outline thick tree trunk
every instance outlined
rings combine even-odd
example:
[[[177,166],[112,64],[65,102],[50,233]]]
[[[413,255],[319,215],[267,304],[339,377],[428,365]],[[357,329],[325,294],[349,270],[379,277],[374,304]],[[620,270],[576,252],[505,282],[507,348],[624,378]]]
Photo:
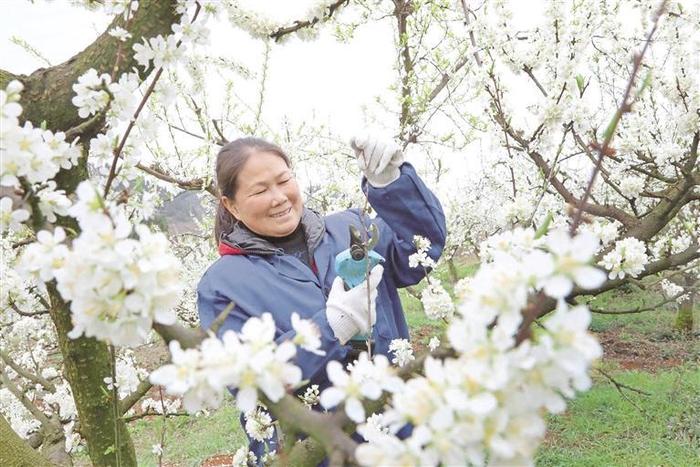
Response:
[[[53,67],[38,69],[30,75],[16,75],[0,69],[0,88],[4,89],[10,80],[19,79],[25,86],[21,101],[24,110],[21,118],[30,121],[37,127],[44,122],[51,131],[67,131],[83,122],[71,101],[74,95],[72,86],[85,71],[94,67],[98,72],[118,75],[136,66],[132,44],[142,39],[171,33],[171,25],[179,20],[174,1],[156,0],[142,0],[128,28],[133,38],[123,44],[106,33],[114,26],[126,27],[123,18],[117,17],[102,35],[84,50],[62,64]],[[105,394],[104,378],[110,376],[111,357],[106,345],[93,339],[82,338],[71,340],[66,335],[73,328],[69,307],[53,287],[49,287],[51,300],[50,315],[55,325],[65,366],[65,376],[72,389],[80,421],[81,433],[86,440],[92,463],[99,466],[116,465],[118,451],[121,465],[127,466],[136,465],[134,447],[123,420],[115,416],[112,406],[111,393]],[[3,431],[0,446],[0,465],[49,465],[45,458],[30,458],[19,449],[6,449],[11,433],[6,436]],[[79,182],[87,178],[86,150],[78,166],[68,171],[62,171],[55,177],[59,188],[71,194]],[[34,229],[41,228],[43,223],[41,219],[34,219]],[[115,446],[115,432],[119,432],[120,446]],[[65,225],[73,220],[62,218],[59,224]],[[83,142],[93,135],[85,133]],[[10,429],[6,422],[0,429]],[[25,458],[30,460],[23,464]],[[77,226],[71,225],[77,231]]]
[[[60,349],[64,359],[64,375],[70,384],[78,413],[81,434],[86,439],[89,453],[93,466],[117,466],[117,448],[115,444],[115,432],[119,430],[120,447],[118,447],[120,464],[124,466],[137,465],[134,447],[123,419],[114,416],[112,394],[106,387],[103,379],[111,376],[111,357],[107,346],[93,338],[70,339],[66,336],[73,328],[69,309],[53,286],[49,286],[51,301],[50,315],[56,327]]]
[[[28,443],[17,435],[4,417],[0,414],[0,465],[7,467],[28,467],[47,466],[54,465],[47,459],[38,452],[31,448]]]

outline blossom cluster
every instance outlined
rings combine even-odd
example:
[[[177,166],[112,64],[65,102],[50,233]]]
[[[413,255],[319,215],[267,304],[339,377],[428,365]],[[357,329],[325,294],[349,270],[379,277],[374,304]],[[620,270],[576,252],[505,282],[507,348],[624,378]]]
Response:
[[[421,293],[421,302],[426,315],[430,318],[435,319],[439,319],[450,320],[454,312],[454,303],[446,290],[442,286],[440,281],[435,278],[431,278],[429,282]]]
[[[226,3],[225,7],[227,8],[230,21],[238,27],[249,33],[252,37],[265,39],[273,33],[290,25],[290,20],[277,20],[261,12],[245,8],[240,1],[235,0]],[[336,0],[318,0],[308,7],[305,13],[294,19],[296,22],[313,21],[317,21],[323,19],[328,9]],[[303,28],[295,34],[302,39],[311,39],[316,37],[317,31],[315,28]]]
[[[347,372],[339,361],[330,361],[326,369],[328,377],[333,386],[321,391],[320,399],[321,405],[328,409],[332,408],[343,402],[345,411],[349,418],[358,423],[365,422],[365,412],[362,402],[364,400],[377,400],[384,391],[393,392],[399,391],[403,385],[403,381],[396,375],[395,369],[391,367],[387,358],[382,355],[375,355],[371,361],[366,352],[362,352],[356,361],[348,366]]]
[[[407,339],[395,339],[390,342],[389,350],[394,356],[392,359],[392,363],[396,364],[397,366],[402,367],[409,363],[411,361],[415,360],[413,353],[413,349],[410,343]]]
[[[67,206],[71,204],[63,190],[56,190],[56,185],[51,179],[62,169],[67,169],[76,164],[79,156],[79,147],[65,141],[65,134],[61,132],[53,132],[36,128],[28,121],[22,126],[18,125],[22,109],[19,100],[23,85],[18,81],[11,81],[5,90],[0,90],[0,139],[2,143],[0,162],[0,185],[22,191],[20,179],[26,180],[39,198],[39,213],[53,223],[56,219],[56,215],[65,215]],[[19,203],[20,199],[7,196],[0,199],[0,218],[3,232],[8,229],[14,231],[20,230],[22,223],[29,219],[30,211]]]
[[[667,279],[663,279],[660,283],[662,290],[664,294],[667,298],[671,298],[676,297],[676,300],[679,301],[683,300],[685,294],[683,294],[685,288]]]
[[[428,255],[431,245],[430,240],[422,236],[416,235],[413,240],[417,251],[409,256],[409,267],[414,268],[421,267],[425,269],[434,268],[436,264],[434,260]]]
[[[268,312],[261,316],[248,319],[239,333],[229,330],[223,333],[220,339],[214,336],[207,337],[198,348],[183,349],[177,340],[170,343],[172,362],[154,371],[150,376],[151,382],[164,386],[168,394],[182,396],[185,409],[192,413],[207,407],[216,407],[220,404],[226,387],[236,388],[238,392],[236,398],[238,407],[244,412],[255,410],[260,390],[270,401],[276,402],[284,396],[288,388],[295,388],[301,381],[301,371],[291,360],[296,354],[296,346],[288,340],[278,344],[275,340],[276,327],[273,318]]]
[[[274,433],[274,428],[270,414],[259,406],[254,409],[244,414],[245,422],[245,429],[250,438],[259,441],[264,441],[272,437]]]
[[[135,346],[145,341],[153,323],[172,324],[175,320],[173,309],[178,303],[180,291],[179,262],[169,251],[169,246],[164,234],[151,232],[146,226],[138,225],[134,228],[128,221],[124,212],[112,206],[112,213],[91,182],[81,182],[76,191],[78,198],[68,212],[78,220],[82,231],[69,248],[64,244],[65,234],[59,226],[54,232],[40,231],[37,235],[37,242],[28,245],[20,259],[20,269],[43,282],[56,278],[57,288],[64,300],[70,302],[71,316],[74,327],[68,337],[75,338],[83,334],[118,345]]]
[[[608,270],[610,279],[623,278],[627,275],[632,277],[636,277],[643,272],[646,265],[649,259],[646,250],[645,244],[641,241],[633,237],[628,237],[616,242],[614,249],[606,254],[600,263],[603,266]]]
[[[592,361],[601,355],[601,347],[587,331],[591,312],[584,306],[570,307],[564,300],[558,300],[557,310],[543,321],[533,340],[517,342],[516,335],[522,321],[522,311],[532,293],[539,292],[560,299],[576,284],[584,288],[597,287],[606,276],[589,264],[599,244],[596,238],[584,232],[573,238],[556,229],[542,239],[520,233],[510,239],[530,239],[511,246],[501,241],[492,241],[491,261],[483,264],[472,280],[465,297],[447,331],[448,342],[457,355],[443,360],[427,357],[423,365],[424,375],[408,379],[398,392],[392,394],[389,409],[382,414],[381,427],[369,427],[369,422],[359,428],[368,442],[357,447],[356,458],[361,465],[483,465],[488,458],[490,464],[527,464],[544,434],[543,410],[558,414],[565,408],[565,399],[591,386],[587,371]],[[409,438],[401,441],[395,434],[408,422],[415,428]]]

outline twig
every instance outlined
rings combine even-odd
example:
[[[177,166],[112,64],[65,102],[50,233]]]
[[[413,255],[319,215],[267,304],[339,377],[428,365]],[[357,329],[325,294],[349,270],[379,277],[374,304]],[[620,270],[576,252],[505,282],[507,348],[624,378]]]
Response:
[[[620,382],[615,379],[605,371],[599,368],[596,368],[596,371],[602,375],[612,383],[620,393],[622,393],[622,389],[626,389],[637,393],[643,395],[647,396],[651,396],[652,394],[648,392],[630,386]]]
[[[205,180],[201,178],[189,180],[180,180],[153,167],[147,166],[139,162],[135,166],[139,169],[159,179],[176,185],[185,190],[198,191],[203,189],[218,198],[218,190],[213,182],[211,181],[205,186]]]
[[[56,391],[55,385],[40,375],[31,373],[23,368],[14,361],[7,353],[0,349],[0,359],[1,359],[20,376],[32,382],[33,383],[42,385],[46,389],[52,392]]]
[[[120,412],[122,415],[129,411],[150,389],[152,385],[147,377],[141,381],[135,390],[125,397],[120,401]]]
[[[126,417],[122,417],[122,420],[126,423],[128,423],[151,416],[160,416],[171,417],[186,416],[190,416],[191,414],[187,412],[174,412],[163,414],[153,411],[147,411],[142,413]]]
[[[235,304],[232,300],[225,308],[214,320],[208,330],[216,334],[225,321],[228,316],[235,306]]]
[[[118,146],[113,153],[113,159],[103,193],[103,198],[106,199],[114,179],[116,176],[116,166],[129,135],[135,124],[141,112],[150,96],[153,92],[158,81],[163,72],[164,68],[161,66],[157,71],[134,114],[131,119],[122,137]],[[195,21],[201,9],[201,6],[198,2],[191,22]],[[182,40],[178,40],[176,47],[181,46]]]
[[[632,103],[630,100],[632,90],[636,76],[641,66],[642,60],[651,42],[651,39],[657,28],[661,17],[666,7],[668,0],[663,0],[655,13],[654,18],[653,25],[645,40],[644,46],[640,52],[634,56],[633,63],[633,67],[621,102],[612,120],[606,129],[603,144],[597,147],[599,156],[583,196],[579,201],[570,229],[571,235],[575,234],[583,216],[583,207],[590,196],[598,173],[602,166],[603,160],[610,151],[610,144],[615,133],[618,125],[623,115],[630,112]]]
[[[660,302],[650,306],[646,307],[642,307],[641,305],[636,308],[621,310],[606,310],[590,308],[590,312],[601,314],[617,315],[622,314],[632,314],[655,310],[668,303],[675,301],[690,292],[683,290],[683,291],[670,298],[664,300]]]
[[[212,119],[212,123],[214,127],[214,128],[218,135],[220,139],[218,143],[221,145],[227,144],[229,141],[224,135],[221,128],[219,126],[216,119]]]

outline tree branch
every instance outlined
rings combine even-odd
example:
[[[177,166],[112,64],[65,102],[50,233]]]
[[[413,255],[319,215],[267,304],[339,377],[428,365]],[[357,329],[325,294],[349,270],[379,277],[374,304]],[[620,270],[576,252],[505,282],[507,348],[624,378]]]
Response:
[[[337,10],[345,4],[350,2],[348,0],[339,0],[328,7],[328,12],[321,17],[315,17],[311,20],[299,21],[295,21],[293,25],[281,28],[269,35],[270,38],[277,42],[283,37],[287,35],[308,27],[311,27],[322,21],[326,21],[332,17],[336,10]]]
[[[131,409],[150,389],[152,385],[149,379],[150,378],[146,378],[140,382],[136,389],[125,397],[120,401],[120,412],[122,416]]]
[[[668,303],[673,302],[689,292],[685,290],[679,293],[672,297],[664,300],[653,305],[645,307],[639,306],[635,308],[620,310],[606,310],[595,308],[589,307],[590,311],[594,313],[601,314],[615,315],[628,314],[632,314],[655,310]]]
[[[145,172],[159,179],[176,185],[184,190],[195,191],[199,191],[203,190],[208,192],[218,199],[219,196],[218,189],[211,179],[206,186],[204,186],[205,180],[201,178],[189,180],[184,180],[178,179],[161,171],[161,170],[154,167],[145,165],[137,162],[136,167]]]
[[[39,421],[42,426],[48,426],[51,422],[49,418],[25,396],[24,392],[10,380],[5,371],[4,365],[0,364],[0,383],[9,390],[32,415],[35,418]]]
[[[14,361],[7,353],[0,349],[0,359],[1,359],[20,376],[32,382],[33,383],[42,385],[46,389],[51,392],[55,392],[55,385],[42,376],[31,373],[23,368]]]
[[[54,131],[65,131],[78,126],[83,122],[71,101],[74,94],[72,84],[90,68],[95,68],[98,73],[112,73],[115,61],[115,53],[121,43],[118,39],[109,35],[108,31],[116,26],[125,27],[124,19],[119,14],[94,42],[64,63],[48,68],[41,68],[29,75],[15,75],[6,71],[0,71],[0,88],[4,89],[10,80],[17,79],[24,84],[22,103],[23,108],[22,121],[32,121],[36,127],[44,120],[48,128]],[[128,28],[133,37],[123,44],[124,52],[117,73],[137,67],[132,46],[143,37],[150,37],[170,33],[172,24],[178,21],[179,17],[175,10],[176,2],[160,0],[140,0],[138,10],[134,13],[132,25]],[[143,78],[151,71],[138,69]]]

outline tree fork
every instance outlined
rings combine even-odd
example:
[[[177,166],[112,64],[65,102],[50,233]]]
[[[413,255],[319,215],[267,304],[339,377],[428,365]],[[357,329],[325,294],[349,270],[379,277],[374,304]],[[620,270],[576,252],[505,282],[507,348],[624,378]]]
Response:
[[[65,131],[80,124],[84,120],[79,117],[76,107],[71,102],[74,95],[72,88],[73,83],[90,68],[95,68],[98,72],[112,74],[120,41],[109,35],[108,31],[116,26],[125,27],[125,22],[121,16],[117,16],[103,33],[90,45],[64,63],[48,68],[40,68],[29,75],[17,75],[0,69],[0,87],[5,88],[10,80],[17,79],[25,85],[22,97],[23,114],[19,117],[24,121],[30,121],[37,127],[45,120],[48,129],[55,131]],[[116,75],[137,66],[131,46],[143,38],[149,38],[161,34],[165,35],[171,32],[171,25],[179,20],[179,16],[175,11],[175,1],[141,0],[128,30],[133,36],[122,45],[122,55]],[[139,72],[143,79],[151,70],[144,71],[139,67]]]

